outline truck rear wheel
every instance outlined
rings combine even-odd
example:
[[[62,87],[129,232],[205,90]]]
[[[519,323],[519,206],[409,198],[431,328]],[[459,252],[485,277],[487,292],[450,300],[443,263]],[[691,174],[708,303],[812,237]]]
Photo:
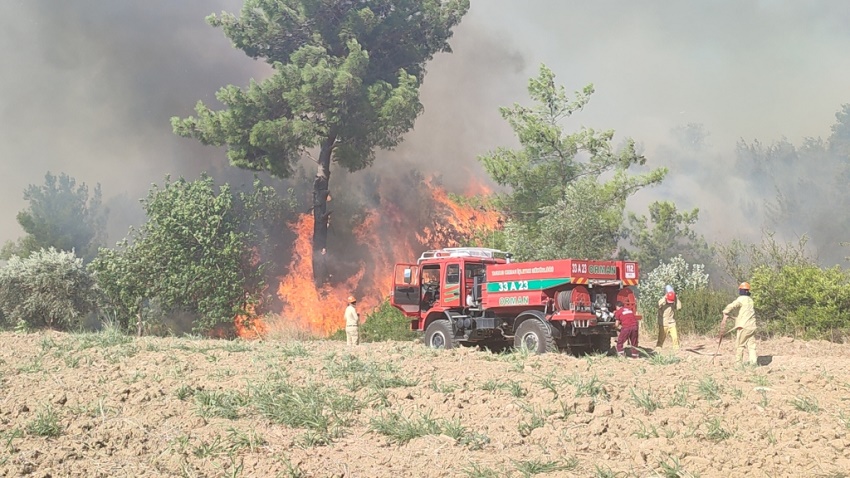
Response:
[[[428,347],[436,349],[450,349],[455,347],[455,343],[454,334],[451,326],[448,320],[444,319],[440,319],[432,322],[426,329],[424,336],[425,343]]]
[[[539,354],[557,350],[554,341],[551,331],[547,325],[536,319],[528,319],[521,323],[516,331],[514,339],[514,346],[519,349],[524,348],[531,352]]]

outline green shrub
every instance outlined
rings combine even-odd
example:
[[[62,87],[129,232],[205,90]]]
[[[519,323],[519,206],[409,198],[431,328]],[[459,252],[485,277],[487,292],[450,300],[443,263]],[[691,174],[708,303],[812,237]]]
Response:
[[[375,342],[395,340],[402,341],[408,341],[417,337],[416,332],[410,330],[410,320],[398,309],[391,305],[388,298],[377,308],[368,315],[365,322],[361,325],[360,330],[362,340],[368,342]]]
[[[366,315],[366,319],[360,326],[359,332],[361,342],[406,341],[412,340],[418,336],[417,332],[410,330],[410,320],[397,309],[391,305],[389,299],[385,299],[376,309]],[[330,335],[328,339],[335,340],[345,340],[345,333],[344,329],[340,329]]]
[[[330,334],[328,337],[329,340],[341,341],[345,341],[346,340],[346,336],[345,329],[341,328]]]
[[[746,280],[751,283],[756,312],[756,318],[760,333],[771,335],[790,335],[806,338],[821,338],[841,342],[850,334],[850,275],[839,267],[820,268],[815,259],[809,256],[806,246],[808,239],[805,235],[796,242],[778,242],[773,232],[765,232],[760,243],[750,244],[735,240],[726,245],[716,245],[718,263],[735,282]]]
[[[719,291],[711,289],[703,289],[699,290],[687,290],[677,293],[682,305],[682,309],[676,313],[676,321],[678,333],[683,334],[713,335],[717,333],[719,324],[722,317],[722,311],[727,304],[734,300],[735,295],[727,291]],[[657,332],[657,311],[655,307],[657,300],[648,309],[640,309],[644,317],[642,332],[651,336]]]
[[[805,338],[822,338],[835,340],[850,332],[850,276],[838,266],[825,269],[812,264],[787,264],[777,269],[763,266],[754,269],[751,282],[758,323],[767,333],[793,335]]]
[[[280,214],[287,207],[271,188],[255,182],[253,191],[236,193],[226,184],[219,186],[206,174],[199,179],[194,181],[166,179],[164,186],[153,185],[142,204],[148,220],[113,249],[102,249],[90,266],[103,293],[102,309],[110,311],[125,330],[136,324],[140,317],[143,322],[166,315],[181,314],[192,318],[192,331],[206,333],[218,327],[232,325],[235,316],[260,297],[263,287],[263,276],[267,263],[261,260],[267,238],[266,217]]]
[[[732,292],[707,289],[702,290],[686,290],[681,293],[682,310],[677,313],[677,328],[680,333],[691,334],[712,335],[717,333],[719,324],[722,317],[722,309],[736,298]]]
[[[83,265],[82,259],[78,258],[71,252],[62,252],[51,248],[35,252],[24,260],[14,255],[0,271],[0,308],[8,321],[23,325],[27,328],[52,327],[62,329],[74,328],[80,325],[84,317],[95,308],[95,288],[94,281]]]

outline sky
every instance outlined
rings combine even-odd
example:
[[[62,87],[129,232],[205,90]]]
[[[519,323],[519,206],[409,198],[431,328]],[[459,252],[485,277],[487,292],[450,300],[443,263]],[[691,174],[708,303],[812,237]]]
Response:
[[[597,90],[587,108],[569,119],[566,128],[615,129],[617,142],[629,136],[637,141],[652,167],[665,166],[671,171],[663,185],[640,193],[629,205],[638,211],[654,200],[672,199],[683,209],[700,206],[700,230],[713,240],[756,234],[762,225],[761,210],[738,207],[748,187],[735,173],[735,151],[738,141],[771,143],[783,140],[799,145],[805,138],[828,137],[837,111],[850,100],[850,3],[838,1],[721,0],[682,2],[658,1],[476,0],[452,38],[453,54],[440,54],[430,63],[421,93],[425,111],[399,149],[380,153],[371,171],[377,175],[411,161],[426,173],[442,175],[447,186],[461,191],[469,176],[485,177],[475,157],[515,141],[497,108],[527,100],[526,82],[545,62],[570,92],[592,83]],[[224,10],[238,12],[239,0],[130,0],[57,2],[53,0],[7,0],[0,3],[0,157],[0,243],[22,235],[14,215],[26,207],[22,191],[30,184],[42,184],[46,171],[66,173],[87,184],[101,184],[105,203],[111,208],[110,243],[122,239],[128,226],[144,220],[137,202],[154,183],[161,183],[166,175],[193,178],[205,170],[220,180],[248,183],[253,175],[228,166],[223,149],[205,147],[172,134],[169,117],[190,115],[197,101],[213,102],[215,90],[227,84],[246,85],[250,78],[262,78],[269,69],[230,46],[222,32],[205,24],[204,16]],[[687,160],[676,145],[676,129],[698,123],[707,134],[699,161]],[[802,167],[788,174],[806,174]]]

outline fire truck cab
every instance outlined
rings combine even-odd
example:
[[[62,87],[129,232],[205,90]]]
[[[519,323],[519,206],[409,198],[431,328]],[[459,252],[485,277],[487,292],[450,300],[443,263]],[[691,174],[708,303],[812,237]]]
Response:
[[[512,345],[539,353],[558,350],[597,352],[610,350],[610,338],[616,335],[613,314],[617,301],[634,308],[636,300],[632,287],[638,283],[638,263],[631,261],[595,261],[576,259],[564,259],[516,263],[511,261],[511,254],[500,250],[484,248],[446,248],[424,252],[415,263],[402,263],[395,266],[391,303],[409,317],[412,330],[424,331],[424,342],[432,348],[450,348],[460,345],[479,345],[497,348]]]

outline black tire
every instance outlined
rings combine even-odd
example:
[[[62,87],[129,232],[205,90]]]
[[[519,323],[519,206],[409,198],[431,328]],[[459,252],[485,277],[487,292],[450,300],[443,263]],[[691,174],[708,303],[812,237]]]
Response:
[[[514,340],[514,344],[515,348],[520,349],[524,348],[534,353],[541,354],[557,350],[551,331],[548,325],[536,319],[528,319],[520,324],[515,333]]]
[[[438,349],[450,349],[455,347],[456,343],[451,325],[447,319],[440,319],[432,322],[425,330],[424,339],[425,345],[431,348]]]

